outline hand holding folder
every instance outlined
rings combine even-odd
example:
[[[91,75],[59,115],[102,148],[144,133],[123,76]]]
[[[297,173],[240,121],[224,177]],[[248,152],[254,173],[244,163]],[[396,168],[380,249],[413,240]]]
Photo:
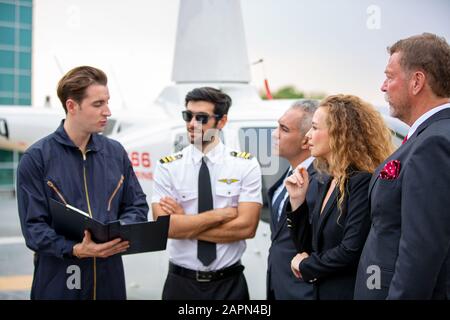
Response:
[[[128,241],[124,241],[119,238],[103,243],[97,243],[93,241],[90,233],[87,229],[84,232],[84,237],[81,243],[74,245],[72,250],[72,254],[78,258],[90,258],[94,257],[105,258],[118,254],[124,254],[128,249],[130,245]]]
[[[119,238],[130,242],[130,246],[124,254],[129,254],[153,251],[165,250],[166,248],[170,216],[161,216],[155,221],[150,221],[128,224],[123,224],[118,220],[110,222],[106,224],[92,218],[86,213],[76,208],[51,199],[50,202],[50,210],[52,217],[52,223],[53,227],[57,233],[64,236],[68,239],[81,242],[84,235],[84,230],[89,230],[92,236],[92,240],[98,243],[102,243]]]

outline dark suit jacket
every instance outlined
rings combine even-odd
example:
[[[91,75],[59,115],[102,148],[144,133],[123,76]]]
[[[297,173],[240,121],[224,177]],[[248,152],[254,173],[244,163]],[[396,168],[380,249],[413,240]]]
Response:
[[[381,165],[377,168],[370,184],[369,197],[371,204],[372,226],[361,257],[355,291],[355,299],[446,299],[450,298],[450,114],[450,109],[444,109],[423,122],[411,137]],[[395,180],[379,179],[379,173],[390,160],[400,160],[400,174]],[[369,289],[367,283],[376,284],[374,266],[379,269],[379,288]]]
[[[275,220],[272,214],[272,204],[273,194],[283,181],[287,173],[287,170],[282,176],[268,191],[269,207],[271,214],[271,219],[270,223],[271,231],[271,238],[272,242],[269,250],[267,278],[267,297],[272,298],[285,300],[292,299],[312,299],[313,295],[312,286],[302,280],[296,278],[293,274],[290,267],[292,258],[298,253],[290,236],[289,228],[287,228],[285,207],[289,201],[289,197],[286,201],[279,222]],[[316,179],[316,172],[311,164],[307,169],[310,176],[310,187],[307,194],[307,201],[310,205],[314,205],[317,193],[318,183]]]
[[[369,205],[367,195],[371,174],[366,172],[360,172],[349,170],[349,177],[346,187],[347,191],[342,206],[342,214],[338,207],[337,201],[339,196],[339,191],[337,187],[331,195],[322,213],[320,211],[325,197],[331,182],[331,178],[327,178],[323,185],[319,185],[319,195],[312,213],[312,223],[308,223],[307,217],[310,211],[306,202],[293,212],[288,211],[288,218],[292,221],[291,234],[299,253],[305,251],[311,255],[301,262],[299,268],[304,280],[313,283],[315,298],[320,300],[353,299],[357,267],[361,252],[370,228],[370,220]],[[309,238],[302,235],[310,233]],[[287,210],[291,210],[289,204]]]

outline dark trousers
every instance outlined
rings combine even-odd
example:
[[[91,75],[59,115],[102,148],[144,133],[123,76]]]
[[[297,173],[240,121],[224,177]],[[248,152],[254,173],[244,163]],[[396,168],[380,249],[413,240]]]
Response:
[[[163,300],[249,300],[249,295],[247,283],[244,275],[242,271],[231,275],[225,278],[217,280],[213,280],[208,282],[200,282],[195,279],[182,276],[169,271],[163,290],[162,297]]]

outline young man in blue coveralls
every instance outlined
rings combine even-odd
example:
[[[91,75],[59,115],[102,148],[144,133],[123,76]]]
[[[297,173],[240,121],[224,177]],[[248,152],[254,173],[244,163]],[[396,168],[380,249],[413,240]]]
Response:
[[[17,176],[17,189],[18,207],[22,230],[27,246],[35,252],[34,261],[35,270],[31,292],[31,299],[126,299],[126,292],[123,265],[120,253],[125,252],[129,246],[128,242],[117,239],[101,244],[95,243],[87,230],[81,243],[70,240],[55,232],[52,226],[52,218],[49,208],[50,199],[74,206],[88,213],[92,217],[104,223],[119,219],[125,223],[147,221],[148,207],[145,196],[139,184],[125,150],[119,143],[99,134],[106,128],[108,118],[111,114],[108,104],[109,98],[106,74],[102,71],[93,67],[83,66],[69,71],[59,82],[57,92],[66,113],[66,117],[55,132],[37,142],[27,149],[20,161]]]

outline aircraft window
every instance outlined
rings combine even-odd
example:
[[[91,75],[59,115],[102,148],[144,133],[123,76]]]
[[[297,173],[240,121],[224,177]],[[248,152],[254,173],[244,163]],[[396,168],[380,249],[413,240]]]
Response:
[[[262,186],[263,208],[261,214],[261,220],[268,222],[270,221],[270,213],[268,207],[267,191],[281,176],[286,171],[289,166],[289,162],[286,160],[277,156],[272,153],[272,133],[275,127],[244,127],[239,130],[239,144],[242,151],[249,152],[257,158],[261,166],[262,174]]]

